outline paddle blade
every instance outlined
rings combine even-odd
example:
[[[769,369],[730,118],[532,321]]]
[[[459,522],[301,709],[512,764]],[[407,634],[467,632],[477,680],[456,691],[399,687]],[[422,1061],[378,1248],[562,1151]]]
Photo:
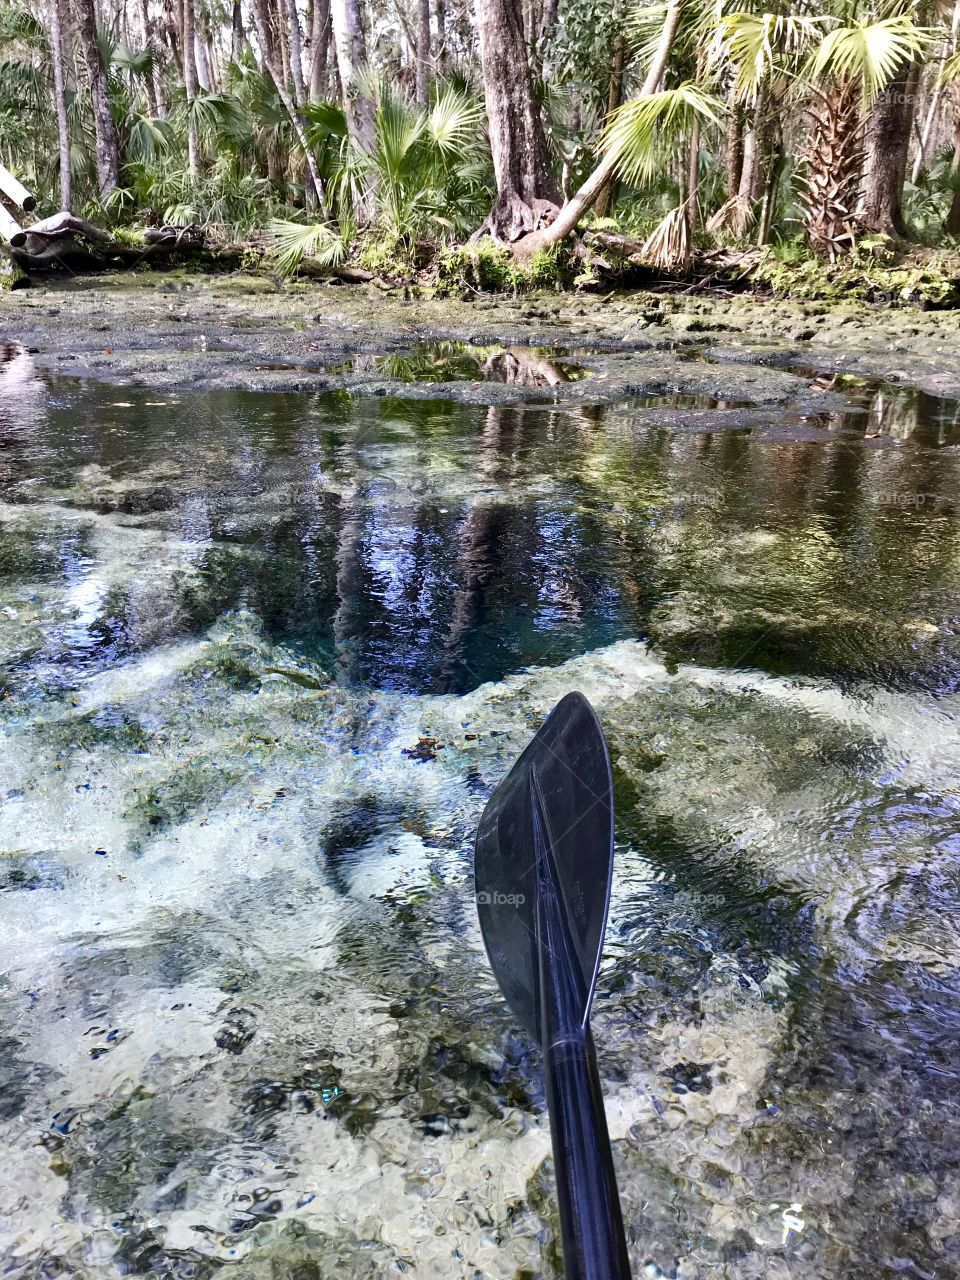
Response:
[[[588,700],[574,691],[560,701],[489,800],[478,829],[475,854],[475,877],[479,919],[490,963],[504,996],[518,1020],[538,1043],[542,1040],[538,935],[538,894],[545,883],[556,891],[571,943],[563,963],[577,965],[577,986],[584,1004],[578,1015],[585,1024],[593,994],[605,927],[611,887],[614,825],[611,766],[601,726]],[[538,864],[549,847],[547,875]],[[547,965],[557,962],[557,956],[548,956]]]

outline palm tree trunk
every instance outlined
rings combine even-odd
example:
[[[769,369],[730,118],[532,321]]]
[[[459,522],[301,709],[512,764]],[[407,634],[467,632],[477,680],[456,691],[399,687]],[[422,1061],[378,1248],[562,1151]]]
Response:
[[[97,40],[94,0],[77,0],[76,9],[81,47],[90,83],[96,142],[96,157],[99,195],[102,200],[119,184],[119,143],[110,103],[107,77]]]
[[[735,85],[731,85],[728,97],[728,109],[725,145],[726,192],[728,201],[738,196],[743,155],[743,141],[740,110]]]
[[[887,85],[876,101],[867,123],[863,176],[863,194],[859,217],[862,224],[871,230],[885,234],[894,239],[906,238],[908,234],[901,207],[916,94],[922,64],[916,61]]]
[[[50,0],[50,42],[52,55],[59,144],[59,178],[61,211],[69,211],[71,204],[71,172],[69,128],[66,104],[60,8],[60,0]]]
[[[416,61],[416,99],[419,104],[425,106],[428,100],[431,50],[430,11],[430,0],[418,0],[418,15]]]
[[[497,185],[497,197],[483,228],[500,240],[510,243],[535,230],[560,195],[549,170],[546,140],[531,78],[524,18],[519,0],[475,0],[489,137]]]

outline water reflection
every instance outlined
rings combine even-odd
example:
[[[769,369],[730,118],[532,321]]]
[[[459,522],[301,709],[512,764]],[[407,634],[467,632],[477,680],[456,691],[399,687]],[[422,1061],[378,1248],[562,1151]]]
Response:
[[[876,447],[901,419],[888,392],[879,409],[768,429],[767,412],[665,398],[616,406],[495,407],[328,396],[150,396],[61,382],[45,393],[25,432],[4,431],[0,553],[0,958],[4,967],[0,1137],[11,1174],[0,1192],[9,1275],[150,1271],[175,1276],[431,1276],[556,1275],[543,1097],[535,1052],[514,1029],[485,967],[471,899],[470,842],[486,796],[546,710],[567,688],[581,687],[599,706],[615,762],[620,849],[596,1028],[636,1270],[713,1280],[762,1275],[841,1280],[960,1270],[956,1073],[960,971],[955,621],[960,571],[950,404],[922,405],[899,446]]]
[[[289,641],[346,680],[414,691],[459,691],[530,663],[563,661],[577,652],[627,636],[648,636],[675,660],[759,664],[778,670],[952,685],[957,670],[950,594],[956,589],[956,462],[913,439],[910,449],[871,449],[877,413],[895,413],[899,401],[884,400],[867,414],[827,415],[828,441],[766,442],[758,430],[691,433],[656,426],[676,403],[602,408],[493,407],[479,410],[450,403],[274,396],[264,412],[250,395],[217,394],[131,408],[104,391],[67,389],[57,397],[25,445],[7,448],[7,499],[22,506],[11,528],[18,573],[47,572],[51,536],[67,540],[55,560],[71,563],[70,542],[95,528],[75,514],[99,515],[98,535],[112,546],[132,524],[176,536],[176,565],[151,562],[150,575],[167,600],[165,637],[196,634],[228,609],[253,608],[276,640]],[[88,632],[93,655],[138,647],[130,593],[122,586],[78,603],[71,627]],[[59,505],[66,495],[72,514],[61,532],[39,512],[38,500]],[[952,407],[941,408],[937,441]]]

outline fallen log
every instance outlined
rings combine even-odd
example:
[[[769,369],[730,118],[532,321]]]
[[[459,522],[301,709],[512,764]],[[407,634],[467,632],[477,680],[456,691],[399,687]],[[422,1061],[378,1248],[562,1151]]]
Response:
[[[91,223],[68,212],[62,212],[45,219],[41,220],[24,229],[18,229],[18,234],[9,241],[15,247],[20,248],[28,244],[29,237],[36,237],[42,241],[63,238],[71,235],[78,234],[91,241],[103,244],[112,244],[112,236]]]
[[[0,189],[10,202],[28,212],[35,208],[35,197],[24,187],[22,183],[0,163]]]
[[[14,243],[16,237],[23,235],[20,226],[2,203],[0,203],[0,237],[12,244]]]

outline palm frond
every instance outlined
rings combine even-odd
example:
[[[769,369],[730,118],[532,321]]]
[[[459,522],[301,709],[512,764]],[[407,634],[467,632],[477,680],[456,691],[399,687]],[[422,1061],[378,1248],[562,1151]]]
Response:
[[[138,114],[130,121],[126,152],[128,159],[134,163],[153,163],[173,149],[176,137],[172,124],[167,119]]]
[[[304,258],[309,257],[325,268],[335,266],[344,260],[345,250],[343,239],[325,224],[305,224],[279,219],[269,222],[266,230],[271,246],[270,253],[276,273],[283,278],[293,275],[299,268]]]
[[[446,157],[462,157],[475,152],[478,142],[483,139],[484,121],[484,109],[477,100],[468,97],[450,86],[443,86],[427,115],[425,130],[428,138],[440,154]]]
[[[735,70],[735,89],[740,100],[753,100],[762,84],[771,76],[778,64],[797,58],[823,38],[825,18],[774,13],[756,13],[741,10],[720,16],[711,52],[711,60],[729,63]]]
[[[635,184],[649,179],[655,171],[658,154],[679,136],[684,136],[697,117],[719,126],[724,104],[688,81],[675,88],[640,97],[627,102],[615,112],[601,134],[601,148],[605,154],[615,154],[618,171],[626,181]]]
[[[918,27],[907,14],[875,21],[862,21],[829,31],[809,62],[810,75],[814,80],[832,79],[859,84],[864,106],[870,106],[890,81],[909,63],[923,54],[930,41],[930,33],[924,28]]]

